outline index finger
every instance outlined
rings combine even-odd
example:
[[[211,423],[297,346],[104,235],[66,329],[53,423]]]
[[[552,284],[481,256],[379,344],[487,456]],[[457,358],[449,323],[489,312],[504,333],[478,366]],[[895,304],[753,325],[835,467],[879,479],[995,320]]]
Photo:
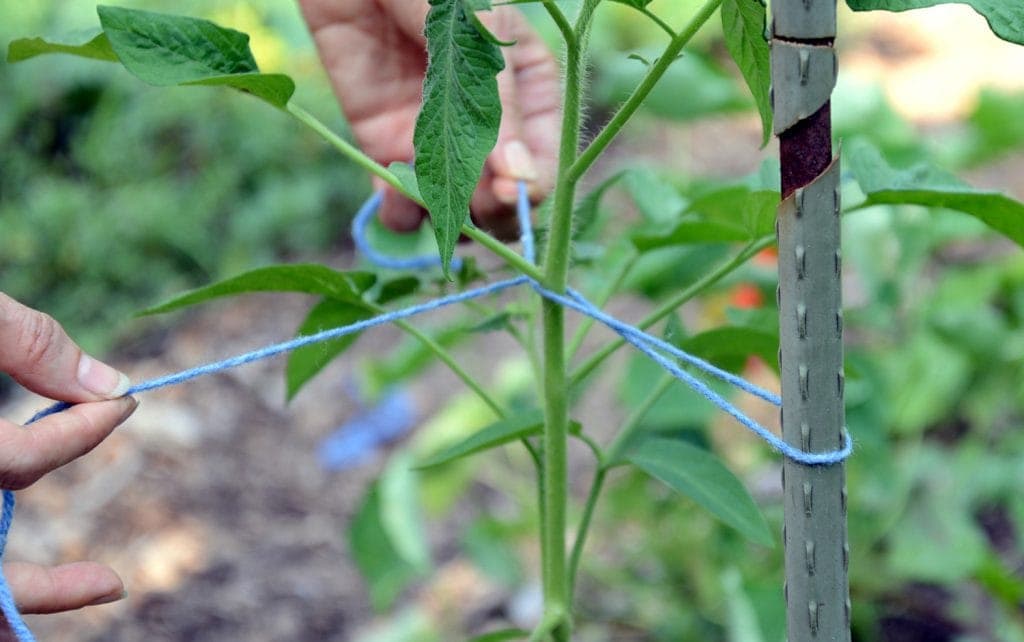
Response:
[[[44,475],[91,451],[135,410],[137,403],[131,396],[113,400],[79,404],[59,413],[48,416],[32,424],[30,429],[0,419],[0,488],[18,490],[27,487]]]

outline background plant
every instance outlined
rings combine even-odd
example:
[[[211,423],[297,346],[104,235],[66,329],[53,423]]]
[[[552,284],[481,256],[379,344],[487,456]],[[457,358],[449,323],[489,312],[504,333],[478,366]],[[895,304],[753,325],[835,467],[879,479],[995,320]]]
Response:
[[[602,276],[601,271],[610,268],[613,275],[630,261],[634,262],[633,270],[637,271],[623,279],[627,288],[637,288],[649,294],[665,294],[666,290],[671,291],[675,289],[674,285],[662,276],[653,276],[658,270],[648,268],[646,282],[640,277],[644,274],[642,262],[647,261],[649,265],[675,265],[674,275],[680,275],[679,267],[688,268],[693,278],[699,278],[702,264],[708,260],[727,256],[728,246],[721,243],[684,243],[682,247],[673,247],[686,240],[705,240],[700,238],[687,237],[687,234],[696,234],[695,230],[704,234],[711,233],[728,236],[726,240],[737,240],[736,235],[747,233],[747,229],[761,229],[756,227],[750,228],[735,225],[735,221],[723,221],[721,216],[716,218],[716,213],[722,214],[707,203],[724,203],[732,206],[739,202],[745,203],[758,202],[758,192],[771,190],[774,186],[761,176],[770,175],[769,171],[759,176],[753,177],[744,184],[727,186],[718,190],[710,189],[707,185],[691,186],[682,186],[674,185],[656,174],[640,172],[633,172],[621,178],[622,184],[637,197],[639,207],[646,215],[635,235],[619,247],[607,247],[599,250],[594,243],[587,244],[588,240],[597,238],[602,225],[615,225],[615,221],[602,220],[598,217],[594,216],[595,224],[590,228],[580,228],[578,232],[576,260],[583,264],[591,260],[590,269],[597,273],[592,277],[597,282],[607,278]],[[733,324],[743,329],[752,329],[739,335],[745,338],[752,337],[751,345],[765,345],[755,341],[756,337],[772,336],[772,325],[756,315],[743,315],[735,314]],[[384,495],[375,491],[367,502],[364,515],[369,515],[368,519],[371,526],[375,519],[385,535],[389,535],[393,540],[408,541],[407,537],[396,536],[394,531],[407,532],[403,528],[395,528],[394,524],[373,515],[382,510],[381,499]],[[518,331],[509,322],[519,320],[521,314],[529,314],[529,305],[524,305],[525,313],[516,313],[504,318],[498,313],[491,314],[486,310],[476,310],[471,314],[479,322],[473,325],[479,326],[481,321],[491,321],[491,327],[500,327],[507,326],[514,332]],[[410,562],[411,571],[406,573],[407,577],[415,576],[417,569],[422,568],[422,552],[411,553],[408,544],[399,543],[394,547],[397,552],[396,558]],[[700,591],[707,591],[709,596],[708,602],[714,604],[716,591],[724,591],[731,586],[734,593],[738,590],[735,583],[730,584],[723,579],[721,589],[703,583]],[[914,375],[920,370],[912,370],[901,377],[898,372],[887,374],[893,379],[882,379],[882,381],[920,381],[920,377]],[[770,277],[763,271],[753,269],[740,276],[762,282],[770,281]],[[725,364],[729,359],[734,367],[742,363],[743,354],[731,354],[714,356]],[[983,209],[979,207],[978,213],[992,212],[990,196],[973,196],[968,193],[968,197],[975,203],[988,198],[988,205]],[[932,248],[924,248],[914,253],[918,257],[909,263],[926,261],[931,255]],[[665,331],[678,337],[685,331],[685,327],[676,321],[674,326]],[[579,206],[593,207],[593,214],[600,211],[600,204],[584,198]],[[883,179],[890,180],[889,184],[882,183],[882,187],[892,187],[898,177],[893,173],[883,173]],[[921,234],[909,234],[906,238],[900,238],[901,245],[905,241],[912,244],[920,241]],[[898,299],[893,292],[884,289],[892,286],[880,286],[885,295],[880,295],[882,300]],[[864,402],[876,410],[875,404],[876,396],[865,393],[864,398],[870,400]],[[964,499],[965,514],[978,498],[970,497]],[[935,394],[939,398],[949,400],[951,396],[942,394],[956,387],[948,387]],[[879,264],[868,258],[863,265],[863,269],[868,270]],[[381,301],[378,291],[367,290],[367,294],[372,300]],[[931,353],[933,359],[942,351],[934,352],[935,347],[934,343],[931,348],[926,348],[922,351]],[[882,195],[895,191],[899,193],[899,189],[879,189],[874,191]],[[893,400],[903,404],[904,395],[894,392]],[[707,417],[693,419],[695,428],[701,426]],[[698,439],[703,430],[692,430],[690,439]],[[590,210],[582,209],[580,220],[588,220]],[[711,630],[717,630],[720,624],[708,622],[706,626]],[[721,341],[716,342],[712,341],[709,349],[720,349]],[[1000,590],[1006,591],[1005,574],[1001,578]],[[877,390],[900,390],[896,388],[879,385]],[[939,247],[949,236],[936,239],[935,244]],[[594,261],[594,252],[601,252],[600,257],[605,260]],[[662,200],[651,201],[651,194],[658,194]],[[395,578],[394,574],[381,573],[381,577]],[[931,230],[933,226],[925,222],[921,227]],[[652,192],[649,188],[653,185],[661,188],[656,192]],[[905,194],[901,197],[905,200],[912,200],[910,194]],[[933,412],[935,408],[929,404],[921,403]],[[630,254],[642,254],[643,258],[633,258]],[[934,195],[930,203],[941,202]],[[689,218],[677,218],[681,215],[696,215]],[[667,556],[672,553],[663,550],[659,553]],[[877,163],[864,163],[869,167],[877,166]],[[933,415],[926,423],[942,415]],[[958,223],[962,228],[962,219],[954,219]],[[870,375],[862,375],[864,379],[870,381]],[[1014,228],[1010,227],[1005,230],[1012,234]],[[703,437],[703,444],[708,445],[707,437]],[[755,349],[747,348],[749,352],[758,353]],[[360,306],[366,300],[360,296]],[[723,572],[721,578],[728,577],[728,573]],[[375,571],[368,569],[371,578]],[[871,177],[867,175],[863,177],[869,182]],[[859,187],[863,191],[865,187],[863,182]],[[854,434],[860,439],[860,435],[854,429]],[[395,470],[402,470],[401,466],[396,465]],[[980,232],[976,226],[972,233]],[[365,524],[367,520],[360,520],[359,524]],[[935,217],[929,217],[927,221],[933,221]],[[919,415],[914,421],[922,421]],[[587,256],[584,251],[590,251],[591,255]],[[855,486],[856,482],[851,481],[851,486]],[[666,210],[675,214],[665,214]],[[867,212],[857,216],[867,216]],[[381,559],[381,555],[376,555],[376,559]],[[874,247],[883,247],[876,243]],[[861,430],[870,430],[869,426]],[[717,207],[724,209],[723,204]],[[999,449],[1004,446],[1000,442]],[[668,636],[664,639],[674,639]],[[914,399],[920,398],[915,394]],[[404,483],[411,483],[407,479]],[[394,484],[398,482],[386,482]]]

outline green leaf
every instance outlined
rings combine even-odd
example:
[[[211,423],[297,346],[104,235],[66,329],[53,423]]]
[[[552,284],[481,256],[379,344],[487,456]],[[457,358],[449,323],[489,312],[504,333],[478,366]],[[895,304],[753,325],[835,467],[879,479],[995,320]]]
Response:
[[[505,642],[511,640],[519,640],[527,638],[531,632],[519,629],[505,629],[488,633],[477,636],[466,642]]]
[[[487,577],[509,588],[520,585],[523,575],[520,561],[515,550],[515,537],[510,536],[508,527],[490,518],[479,518],[465,532],[462,539],[462,546],[465,553]]]
[[[360,333],[354,333],[324,342],[295,349],[289,356],[286,369],[286,394],[289,402],[303,386],[333,360],[354,343]],[[298,336],[310,335],[325,330],[350,324],[372,317],[374,312],[362,303],[325,298],[312,309],[298,330]]]
[[[320,295],[337,300],[355,303],[361,301],[361,294],[373,285],[376,279],[373,274],[365,272],[339,272],[318,264],[294,264],[259,268],[211,285],[199,288],[143,311],[142,315],[163,313],[222,297],[255,292],[297,292]]]
[[[409,164],[400,162],[393,162],[388,165],[388,169],[399,181],[408,194],[419,200],[423,200],[420,193],[416,176],[415,171]]]
[[[294,92],[295,86],[291,78],[282,74],[250,73],[252,74],[237,74],[211,77],[181,84],[196,86],[227,86],[257,97],[279,108],[284,108],[287,104]]]
[[[740,224],[746,231],[751,240],[774,234],[774,223],[780,196],[778,191],[760,189],[752,190],[743,186],[736,186],[713,191],[694,200],[688,210],[702,214],[707,220]]]
[[[502,112],[496,77],[505,65],[499,48],[484,37],[473,24],[462,0],[430,0],[431,7],[427,15],[425,31],[428,44],[428,63],[423,90],[424,100],[416,123],[414,138],[417,183],[432,220],[446,277],[461,228],[468,218],[470,200],[480,178],[485,160],[496,142]]]
[[[69,37],[65,42],[56,42],[42,37],[24,38],[12,41],[8,49],[7,62],[14,63],[26,60],[41,55],[52,53],[63,53],[91,59],[116,62],[118,60],[105,34],[92,32],[87,36],[80,38]]]
[[[674,61],[643,103],[642,109],[661,117],[686,121],[708,116],[747,111],[751,106],[747,95],[732,77],[721,69],[713,61],[690,49],[683,58]],[[596,104],[613,109],[627,99],[647,71],[646,67],[610,48],[594,48],[594,75],[592,93]],[[637,53],[644,58],[652,61],[662,52],[658,49],[645,50]]]
[[[639,10],[645,9],[653,0],[612,0],[615,2],[629,6]]]
[[[982,89],[979,95],[977,106],[967,118],[969,136],[968,163],[978,164],[996,159],[1004,154],[1024,145],[1024,120],[1018,116],[1024,112],[1024,91],[1013,94],[1003,93],[989,89]]]
[[[633,244],[640,252],[667,246],[721,242],[735,242],[749,240],[749,235],[742,227],[725,222],[704,220],[696,216],[691,215],[683,217],[667,234],[652,235],[646,234],[639,234],[633,237]]]
[[[399,451],[389,462],[379,480],[381,508],[381,523],[396,550],[402,558],[419,571],[427,571],[430,566],[430,554],[420,509],[418,476],[413,467],[412,455],[406,451]]]
[[[516,313],[507,310],[495,313],[467,329],[467,332],[476,333],[487,333],[509,329],[511,328],[511,323],[514,318],[527,316],[522,313]]]
[[[905,513],[888,535],[889,554],[887,558],[891,573],[900,579],[952,584],[963,582],[975,574],[984,565],[987,555],[987,548],[984,534],[980,531],[969,510],[929,493],[910,502]]]
[[[618,172],[606,179],[581,199],[574,208],[573,219],[573,239],[577,240],[590,237],[589,232],[593,231],[595,227],[599,227],[601,210],[600,205],[605,195],[629,170],[624,170]]]
[[[736,371],[742,368],[748,355],[756,355],[770,366],[777,364],[776,352],[778,347],[778,336],[770,333],[747,327],[731,326],[721,326],[678,342],[679,347],[694,355],[704,359],[727,370]]]
[[[956,3],[968,5],[985,18],[993,32],[1002,39],[1018,44],[1024,44],[1024,4],[1017,0],[847,0],[848,6],[855,11],[883,10],[897,12],[934,6],[942,4],[952,4]]]
[[[463,5],[470,20],[481,36],[489,42],[500,47],[508,47],[516,44],[516,40],[508,41],[504,41],[500,39],[487,28],[482,22],[476,14],[477,11],[489,11],[492,9],[491,0],[463,0]]]
[[[477,263],[476,257],[470,256],[462,257],[461,267],[455,275],[455,283],[459,289],[464,289],[474,282],[486,279],[487,277],[486,273],[481,270]]]
[[[632,238],[637,249],[644,251],[667,246],[698,243],[744,241],[753,240],[771,234],[773,230],[775,213],[779,200],[778,192],[770,190],[753,190],[744,186],[733,186],[710,192],[694,200],[686,210],[686,215],[670,230],[657,234],[638,234]]]
[[[742,576],[738,569],[732,566],[721,572],[720,579],[727,606],[727,629],[729,642],[765,642],[751,598],[744,589]]]
[[[543,426],[543,415],[540,410],[518,413],[513,417],[495,422],[478,431],[467,438],[448,447],[418,464],[417,468],[423,469],[440,465],[523,438],[539,434]]]
[[[971,381],[972,371],[970,356],[963,351],[950,346],[933,332],[923,329],[913,333],[898,345],[899,358],[884,359],[880,364],[883,370],[886,384],[884,395],[889,397],[887,406],[891,407],[890,430],[896,433],[909,434],[918,434],[933,423],[953,415]]]
[[[385,305],[391,302],[411,295],[417,292],[423,283],[418,278],[411,276],[397,277],[382,284],[376,294],[376,302],[380,305]]]
[[[766,8],[760,0],[723,0],[721,7],[721,15],[726,47],[740,70],[754,98],[762,123],[762,148],[770,141],[773,115],[770,97],[770,67],[768,42],[765,38]]]
[[[866,195],[866,200],[851,209],[857,209],[879,204],[910,204],[961,211],[975,217],[1020,245],[1024,245],[1024,204],[997,192],[975,189],[949,173],[926,164],[919,164],[906,169],[897,169],[890,166],[876,149],[862,140],[854,140],[846,146],[846,165]]]
[[[666,223],[674,221],[685,208],[687,201],[679,192],[676,186],[656,171],[649,169],[633,169],[626,172],[622,178],[624,185],[640,212],[646,220],[652,223]]]
[[[774,546],[774,541],[764,517],[740,481],[710,452],[682,441],[654,438],[642,442],[627,455],[628,460],[642,470],[690,498],[752,541],[768,546]]]
[[[416,338],[407,337],[391,355],[376,355],[364,365],[366,392],[370,395],[376,395],[397,382],[407,380],[420,373],[436,359],[435,353]],[[471,336],[462,324],[450,324],[431,334],[431,338],[440,345],[446,348],[450,348],[459,342],[467,339]]]
[[[278,74],[261,74],[249,48],[249,36],[232,29],[221,27],[208,20],[100,5],[97,9],[101,24],[111,47],[121,62],[131,73],[147,83],[158,86],[189,85],[225,85],[254,95],[279,108],[284,108],[294,91],[294,82],[286,76]]]
[[[378,483],[374,483],[368,490],[358,511],[349,525],[348,540],[352,557],[368,585],[371,604],[378,611],[383,611],[391,605],[408,584],[419,576],[420,572],[400,555],[384,527],[382,520],[381,491]]]

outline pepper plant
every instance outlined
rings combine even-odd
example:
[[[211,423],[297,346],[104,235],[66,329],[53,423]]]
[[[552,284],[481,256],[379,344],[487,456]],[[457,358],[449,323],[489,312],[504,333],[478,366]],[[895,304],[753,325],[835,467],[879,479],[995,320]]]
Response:
[[[839,166],[832,152],[828,102],[838,67],[831,46],[835,33],[835,4],[829,0],[776,1],[770,28],[759,0],[707,0],[684,25],[670,25],[644,0],[616,0],[656,22],[669,40],[657,58],[637,62],[647,68],[642,80],[593,138],[580,145],[590,30],[602,0],[581,0],[572,12],[556,0],[537,0],[563,39],[564,91],[558,165],[552,197],[538,209],[536,225],[542,251],[537,265],[471,223],[468,203],[496,138],[501,112],[495,75],[503,68],[502,42],[489,33],[476,14],[492,9],[490,0],[432,0],[425,27],[430,59],[415,136],[416,163],[381,166],[292,100],[294,82],[286,75],[260,72],[243,33],[199,19],[101,5],[98,32],[73,40],[29,38],[12,42],[7,57],[11,63],[54,52],[118,63],[148,84],[225,86],[254,96],[320,134],[330,145],[428,210],[441,266],[438,274],[334,270],[320,265],[280,265],[261,268],[191,292],[149,310],[165,312],[224,296],[261,291],[303,292],[318,299],[299,326],[300,335],[369,318],[399,302],[463,287],[511,271],[554,293],[565,293],[571,282],[587,284],[599,305],[628,288],[637,268],[656,251],[682,248],[690,277],[664,295],[636,325],[645,329],[662,323],[666,339],[725,368],[740,370],[744,356],[769,352],[764,343],[780,342],[784,438],[806,452],[832,451],[843,444],[843,396]],[[632,465],[685,495],[754,542],[770,547],[775,539],[745,486],[707,445],[644,431],[644,418],[674,382],[668,375],[650,390],[604,445],[594,428],[572,420],[574,404],[593,375],[626,341],[617,338],[580,357],[581,347],[593,323],[586,319],[570,337],[563,305],[524,289],[515,301],[491,300],[466,306],[455,334],[468,335],[481,328],[505,330],[522,346],[539,384],[537,398],[511,403],[472,376],[449,351],[453,333],[432,333],[408,321],[395,322],[428,353],[442,362],[491,410],[493,423],[417,462],[398,458],[399,469],[435,467],[507,444],[521,443],[535,469],[543,614],[532,631],[492,632],[476,639],[571,640],[576,580],[594,512],[612,469]],[[583,196],[578,189],[583,178],[623,130],[693,37],[719,14],[727,47],[748,87],[761,118],[764,144],[773,130],[781,138],[781,177],[766,174],[681,195],[669,187],[643,196],[641,220],[616,227],[603,213],[602,200],[612,187],[639,180],[665,187],[663,179],[631,169],[616,173]],[[814,467],[786,461],[786,560],[791,640],[849,639],[843,466]],[[849,141],[846,160],[850,186],[862,196],[848,211],[885,202],[954,208],[974,216],[1018,243],[1024,242],[1024,205],[1004,196],[973,189],[934,168],[891,168],[868,142]],[[677,313],[681,305],[715,288],[776,242],[776,206],[778,212],[779,323],[743,321],[689,337]],[[370,512],[361,512],[353,526],[353,540],[377,540],[372,564],[423,567],[423,545],[390,531]],[[285,368],[289,398],[357,339],[355,334],[292,353]],[[594,454],[595,472],[578,520],[570,530],[569,439],[579,439]],[[1014,0],[971,2],[1001,38],[1024,44],[1024,9]],[[467,236],[495,255],[503,265],[485,272],[473,260],[453,261],[459,237]],[[847,0],[853,9],[903,10],[939,3],[927,0]],[[364,507],[382,501],[386,486],[373,486]],[[387,604],[397,589],[382,587],[377,603]]]

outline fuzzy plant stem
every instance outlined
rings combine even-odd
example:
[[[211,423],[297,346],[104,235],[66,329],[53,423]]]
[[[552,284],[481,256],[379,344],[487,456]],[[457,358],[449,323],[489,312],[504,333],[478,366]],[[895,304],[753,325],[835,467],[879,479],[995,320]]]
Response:
[[[647,73],[626,101],[613,116],[609,122],[580,155],[569,169],[566,177],[574,181],[579,179],[623,128],[626,123],[637,110],[689,41],[711,17],[721,4],[722,0],[708,0],[681,31],[674,34],[672,39],[662,54],[651,66]]]
[[[568,642],[571,636],[569,581],[566,562],[566,513],[568,498],[568,473],[567,450],[569,420],[568,411],[569,400],[565,353],[565,322],[564,307],[545,298],[542,305],[544,408],[545,422],[543,438],[545,498],[544,502],[542,554],[543,560],[542,578],[546,621],[553,624],[549,636],[556,642]],[[573,38],[566,43],[565,86],[558,168],[550,233],[543,265],[544,276],[548,288],[560,293],[566,291],[569,265],[572,215],[577,179],[569,177],[569,169],[577,159],[580,136],[581,107],[584,84],[585,50],[590,23],[599,0],[585,0],[576,19]]]

